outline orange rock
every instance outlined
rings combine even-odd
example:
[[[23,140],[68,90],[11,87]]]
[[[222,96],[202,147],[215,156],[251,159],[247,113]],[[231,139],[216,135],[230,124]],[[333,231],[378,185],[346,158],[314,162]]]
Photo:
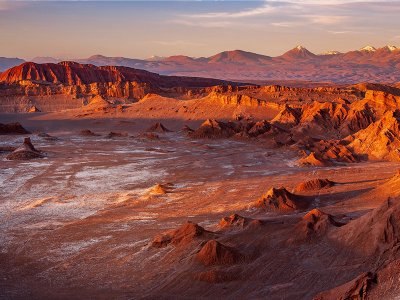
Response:
[[[289,192],[284,188],[273,188],[271,189],[259,199],[254,203],[254,206],[265,210],[287,211],[302,210],[307,209],[310,203],[309,198],[302,196],[296,195]]]
[[[235,248],[228,247],[215,240],[210,240],[206,242],[206,243],[196,255],[196,259],[204,265],[206,266],[215,265],[222,265],[233,264],[243,260],[243,256],[234,249]]]
[[[164,247],[170,244],[177,245],[175,246],[181,245],[185,245],[200,237],[206,237],[211,235],[211,232],[207,231],[202,227],[192,222],[188,221],[177,229],[158,236],[153,239],[152,246],[159,248]]]
[[[335,185],[335,183],[327,179],[314,179],[307,181],[299,184],[299,185],[296,186],[295,190],[299,192],[309,191],[318,190],[331,187]]]

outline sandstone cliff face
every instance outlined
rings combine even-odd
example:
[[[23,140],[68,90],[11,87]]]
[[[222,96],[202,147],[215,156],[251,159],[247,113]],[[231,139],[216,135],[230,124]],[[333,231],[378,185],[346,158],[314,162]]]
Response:
[[[191,88],[200,88],[218,85],[226,85],[228,82],[212,79],[169,76],[164,76],[141,70],[126,67],[112,66],[107,66],[99,67],[92,65],[84,65],[73,62],[63,62],[56,64],[37,64],[29,62],[10,69],[0,74],[0,90],[2,96],[40,96],[62,94],[77,97],[99,95],[106,97],[113,97],[137,100],[141,98],[148,93],[162,93],[166,91],[173,92],[186,92]],[[234,82],[231,85],[235,86]]]
[[[129,82],[103,83],[96,83],[77,85],[49,84],[43,84],[24,79],[23,81],[9,85],[4,85],[0,88],[1,96],[5,97],[22,96],[38,96],[61,95],[69,95],[78,98],[86,96],[100,95],[104,97],[112,97],[137,100],[145,96],[146,94],[155,89],[150,86],[146,83]]]
[[[7,83],[15,83],[24,80],[28,80],[39,83],[71,85],[84,85],[94,83],[104,83],[131,82],[144,83],[161,88],[168,88],[180,86],[183,87],[200,87],[211,86],[225,83],[225,81],[212,79],[189,77],[165,76],[137,69],[119,66],[104,66],[98,67],[93,65],[81,64],[74,62],[61,62],[57,64],[38,64],[29,62],[10,69],[0,74],[0,82]]]

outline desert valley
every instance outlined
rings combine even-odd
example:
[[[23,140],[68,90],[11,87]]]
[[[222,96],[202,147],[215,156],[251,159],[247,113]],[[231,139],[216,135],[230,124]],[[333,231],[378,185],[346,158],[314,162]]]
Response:
[[[400,260],[400,174],[400,86],[394,83],[384,84],[362,83],[299,87],[279,85],[259,85],[243,82],[191,77],[166,76],[121,66],[97,66],[68,62],[41,64],[27,62],[0,73],[1,145],[1,297],[9,299],[129,299],[222,298],[315,299],[394,299],[399,296]]]
[[[283,0],[125,1],[0,0],[0,300],[174,299],[371,300],[400,300],[400,34],[400,2],[393,0]]]

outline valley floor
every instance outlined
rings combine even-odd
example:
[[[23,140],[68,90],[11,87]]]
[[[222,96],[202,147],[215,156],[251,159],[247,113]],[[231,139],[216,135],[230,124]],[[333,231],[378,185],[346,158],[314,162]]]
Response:
[[[327,178],[340,184],[325,189],[304,194],[313,198],[312,207],[317,207],[345,222],[355,219],[381,204],[391,192],[378,190],[380,186],[395,174],[400,167],[399,163],[379,161],[358,163],[332,167],[300,167],[296,165],[297,153],[285,148],[269,148],[260,141],[224,140],[192,140],[178,130],[184,123],[166,123],[174,132],[160,134],[160,140],[150,140],[136,136],[155,120],[137,123],[119,119],[108,121],[104,119],[37,121],[28,119],[22,124],[34,132],[45,132],[58,138],[52,142],[34,134],[30,136],[35,147],[46,152],[46,158],[27,161],[8,161],[2,154],[0,166],[0,298],[17,299],[116,299],[229,298],[310,299],[320,292],[344,283],[369,270],[372,264],[355,249],[346,249],[327,240],[319,242],[292,243],[294,226],[305,212],[285,213],[261,212],[251,208],[250,204],[271,188],[284,186],[290,191],[299,183],[316,178]],[[234,213],[263,220],[266,225],[255,231],[230,232],[220,235],[220,241],[252,256],[247,262],[217,269],[235,275],[233,279],[219,282],[207,282],[196,279],[198,274],[216,269],[201,266],[192,260],[198,245],[193,245],[187,249],[168,247],[157,250],[150,246],[153,237],[168,230],[176,228],[188,220],[219,234],[218,221]],[[1,136],[0,146],[21,144],[23,136]],[[110,138],[104,137],[109,131],[127,131],[128,136]],[[81,129],[90,129],[100,135],[85,137],[78,134]],[[159,183],[168,186],[168,193],[157,193],[153,187]],[[6,115],[2,120],[11,121],[13,115]]]

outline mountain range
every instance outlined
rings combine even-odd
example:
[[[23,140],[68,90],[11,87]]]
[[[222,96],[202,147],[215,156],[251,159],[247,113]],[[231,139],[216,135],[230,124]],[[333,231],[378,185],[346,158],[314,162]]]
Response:
[[[122,66],[145,70],[165,75],[187,76],[216,78],[228,80],[254,81],[259,80],[292,80],[343,83],[347,84],[366,81],[394,83],[400,81],[400,48],[393,46],[378,48],[367,46],[358,50],[343,53],[336,51],[331,51],[318,55],[311,52],[302,46],[298,46],[277,57],[268,56],[241,50],[225,51],[209,57],[203,57],[197,58],[181,55],[166,57],[154,57],[147,59],[139,59],[120,57],[109,57],[101,55],[95,55],[85,59],[71,59],[72,61],[84,64],[92,64],[98,66]],[[0,58],[0,71],[22,63],[22,59],[14,59]],[[63,60],[50,57],[36,57],[31,60],[37,63],[57,63]]]

